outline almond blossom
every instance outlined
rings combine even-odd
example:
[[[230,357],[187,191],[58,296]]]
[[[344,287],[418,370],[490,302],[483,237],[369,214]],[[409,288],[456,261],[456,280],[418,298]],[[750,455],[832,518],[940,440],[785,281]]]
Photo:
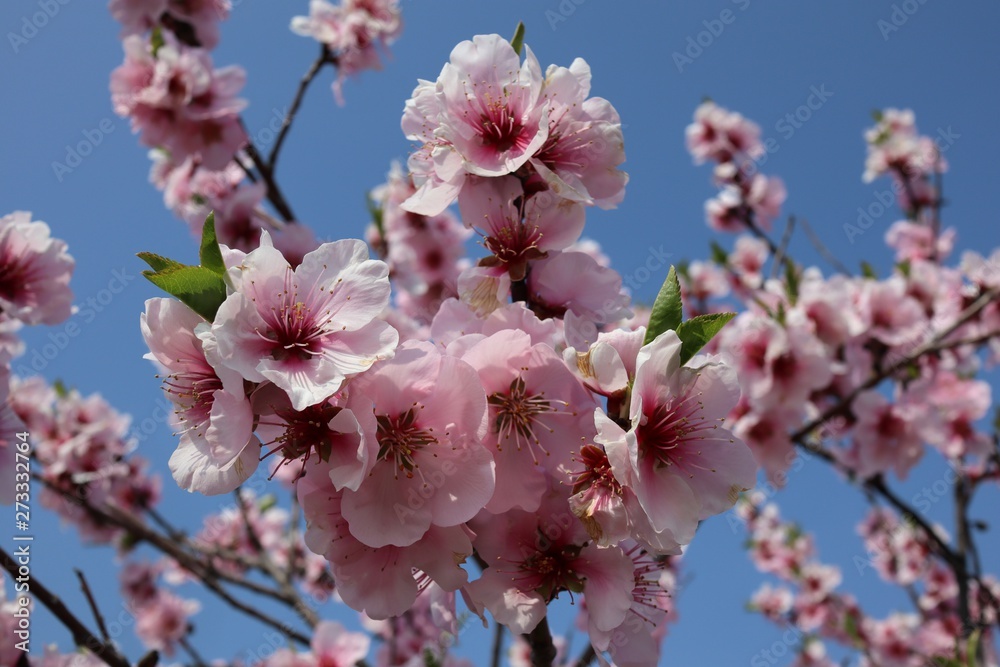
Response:
[[[595,415],[600,435],[596,440],[605,446],[617,481],[633,491],[653,530],[659,533],[667,531],[681,544],[689,542],[699,521],[726,510],[734,504],[739,493],[752,487],[755,479],[756,465],[747,446],[736,438],[722,423],[738,399],[738,387],[732,367],[710,362],[698,368],[681,366],[679,359],[681,342],[674,332],[667,331],[639,351],[630,405],[631,429],[627,432],[599,411]]]
[[[206,322],[189,308],[174,299],[157,298],[146,301],[146,310],[141,317],[141,329],[150,351],[146,356],[164,371],[163,389],[175,406],[174,419],[180,429],[181,441],[170,462],[174,478],[183,489],[211,494],[230,492],[248,478],[257,468],[259,443],[253,435],[253,412],[244,391],[243,378],[236,372],[223,366],[217,360],[216,344]]]
[[[507,40],[498,34],[477,36],[456,46],[436,83],[421,81],[406,106],[401,126],[407,138],[423,145],[408,163],[419,190],[402,205],[416,214],[435,215],[455,200],[469,174],[491,177],[514,173],[540,150],[548,138],[548,109],[541,99],[543,78],[539,63],[528,47],[524,64]]]
[[[30,212],[17,211],[0,217],[0,313],[28,324],[57,324],[71,316],[73,294],[68,284],[74,268],[74,259],[66,252],[67,246],[63,241],[51,237],[48,225],[40,221],[32,221]]]
[[[332,396],[347,379],[392,356],[399,336],[388,324],[376,318],[387,305],[389,297],[388,268],[383,262],[370,259],[363,241],[347,240],[324,244],[306,255],[295,270],[272,244],[268,233],[263,234],[260,247],[248,253],[240,265],[230,270],[229,276],[235,289],[219,309],[210,331],[218,345],[218,362],[252,382],[271,381],[286,392],[295,410],[302,410]]]

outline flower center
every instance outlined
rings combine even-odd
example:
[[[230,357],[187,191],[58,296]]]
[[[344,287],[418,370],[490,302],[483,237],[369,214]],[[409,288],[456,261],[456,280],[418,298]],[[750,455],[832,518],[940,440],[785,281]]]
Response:
[[[525,127],[511,110],[506,100],[488,100],[480,116],[480,135],[484,144],[493,148],[498,152],[505,152],[515,148],[521,149],[525,147],[527,142],[523,136]]]
[[[214,393],[223,388],[221,380],[213,373],[191,370],[169,374],[163,381],[163,388],[173,399],[178,406],[177,414],[180,421],[186,423],[188,428],[195,428],[208,422],[214,401]]]
[[[710,423],[702,416],[703,405],[697,395],[687,395],[677,402],[673,399],[666,403],[658,404],[647,417],[646,422],[638,427],[637,434],[640,457],[652,457],[658,466],[682,465],[685,454],[683,446],[691,442],[703,439],[706,433],[717,428],[717,424]]]
[[[438,442],[431,429],[422,429],[416,423],[416,409],[412,408],[397,417],[377,416],[377,439],[380,446],[377,460],[392,460],[397,472],[403,472],[407,478],[412,478],[419,467],[413,456],[423,448]]]
[[[522,447],[522,438],[534,456],[535,445],[548,457],[549,453],[542,445],[535,432],[536,426],[546,429],[550,434],[555,431],[540,422],[540,416],[544,414],[556,414],[565,413],[552,406],[555,401],[546,400],[543,392],[537,395],[528,393],[523,377],[519,375],[511,383],[507,393],[497,392],[488,397],[488,403],[495,411],[494,428],[498,435],[498,450],[502,451],[503,443],[513,436],[518,449]],[[536,456],[535,463],[539,463]]]

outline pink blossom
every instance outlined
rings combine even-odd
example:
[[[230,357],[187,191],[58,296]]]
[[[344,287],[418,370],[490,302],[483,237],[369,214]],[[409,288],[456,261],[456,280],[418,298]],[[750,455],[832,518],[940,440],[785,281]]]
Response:
[[[546,71],[541,96],[548,111],[548,136],[544,144],[531,160],[531,164],[554,195],[570,200],[607,209],[616,207],[623,199],[628,175],[617,168],[625,159],[624,146],[620,117],[610,102],[602,98],[589,96],[591,84],[591,69],[582,58],[576,58],[569,68],[550,65]]]
[[[178,641],[186,636],[189,631],[188,618],[200,610],[200,604],[194,600],[184,600],[167,591],[162,591],[154,599],[143,605],[136,608],[136,633],[147,648],[160,651],[169,657],[173,655]]]
[[[131,118],[133,131],[141,133],[140,139],[146,146],[163,148],[170,152],[173,160],[180,162],[189,156],[198,156],[205,168],[219,171],[229,164],[237,150],[245,144],[246,136],[239,121],[239,113],[247,104],[236,96],[245,81],[245,73],[238,66],[214,70],[209,54],[201,49],[187,47],[176,41],[169,32],[165,42],[153,55],[149,42],[136,34],[125,38],[126,62],[112,73],[111,82],[112,101],[117,115]]]
[[[779,621],[784,620],[786,614],[791,611],[794,598],[792,591],[785,587],[774,587],[770,584],[764,584],[751,596],[750,606],[772,620]]]
[[[689,542],[699,521],[731,507],[740,493],[752,487],[755,481],[756,465],[747,446],[721,424],[738,399],[739,390],[733,368],[714,361],[699,368],[681,367],[679,358],[681,343],[675,332],[667,331],[639,351],[630,407],[631,429],[627,432],[602,414],[597,412],[598,442],[605,445],[617,480],[634,492],[654,531],[670,533],[680,544]]]
[[[418,189],[402,206],[408,210],[427,215],[438,214],[456,198],[468,174],[483,176],[501,176],[515,172],[540,150],[548,138],[548,110],[541,97],[543,78],[539,63],[528,47],[524,65],[506,38],[494,34],[477,36],[456,46],[435,85],[422,80],[406,105],[401,125],[407,138],[422,145],[408,163]]]
[[[597,403],[575,378],[552,348],[544,344],[532,345],[529,334],[516,330],[504,330],[489,336],[477,343],[463,355],[462,359],[476,369],[487,397],[490,427],[483,441],[496,460],[496,489],[486,508],[488,512],[501,513],[515,507],[534,512],[547,486],[549,476],[568,466],[579,445],[592,440],[595,434],[592,416]]]
[[[242,376],[218,363],[217,345],[206,322],[182,303],[169,298],[154,298],[147,301],[140,323],[144,338],[151,351],[145,356],[164,370],[163,389],[175,407],[174,419],[181,428],[181,442],[169,461],[174,478],[182,488],[212,495],[231,491],[248,478],[256,469],[258,462],[258,441],[252,436],[253,416],[250,404],[244,392]]]
[[[462,525],[444,528],[432,526],[416,541],[406,547],[386,546],[378,548],[369,547],[355,538],[342,514],[342,493],[335,490],[328,474],[321,464],[310,468],[297,485],[297,492],[307,523],[305,539],[308,548],[329,560],[337,585],[337,589],[344,602],[374,619],[383,619],[400,615],[412,607],[419,592],[433,581],[447,591],[454,591],[466,584],[467,576],[460,564],[472,551],[469,531]]]
[[[537,512],[531,513],[515,510],[496,516],[484,515],[472,525],[477,532],[476,550],[489,566],[477,580],[469,584],[468,591],[476,605],[487,608],[495,619],[517,633],[530,633],[546,614],[547,604],[562,592],[583,593],[588,598],[592,624],[606,632],[620,625],[631,607],[634,582],[634,569],[631,560],[617,547],[603,549],[589,543],[583,527],[568,510],[563,495],[550,491],[544,496]]]
[[[531,272],[528,278],[528,287],[533,300],[556,316],[561,316],[567,311],[573,311],[576,315],[595,323],[609,323],[631,315],[629,308],[630,297],[622,291],[622,280],[620,275],[612,269],[600,266],[590,255],[579,252],[565,252],[551,251],[548,256],[533,263]]]
[[[66,252],[67,246],[63,241],[51,237],[48,225],[40,221],[31,221],[31,212],[17,211],[0,218],[0,313],[28,324],[59,324],[71,315],[73,294],[68,285],[74,268],[74,259]]]
[[[582,232],[585,220],[584,210],[581,204],[544,193],[527,198],[519,180],[512,176],[485,179],[471,176],[458,198],[463,221],[478,230],[484,237],[483,244],[499,262],[507,266],[512,280],[520,280],[524,278],[528,261],[537,259],[550,250],[562,250],[577,240]]]
[[[452,527],[470,520],[492,498],[496,476],[494,460],[481,441],[485,432],[486,398],[476,370],[461,360],[443,355],[430,343],[409,342],[400,347],[395,357],[353,381],[350,389],[373,400],[378,424],[378,456],[367,478],[356,491],[344,492],[343,513],[355,538],[372,547],[412,545],[433,526]]]
[[[293,409],[286,394],[273,385],[266,385],[255,391],[253,401],[258,419],[257,434],[264,448],[271,448],[265,456],[277,453],[283,458],[282,464],[287,465],[299,476],[307,463],[314,456],[328,463],[332,482],[338,490],[345,488],[356,490],[371,468],[378,453],[376,438],[377,427],[372,402],[361,393],[352,392],[348,401],[327,401],[299,410]]]
[[[892,403],[883,395],[875,391],[865,391],[858,395],[852,403],[852,410],[857,420],[853,432],[852,448],[848,455],[849,464],[861,479],[893,469],[902,480],[923,454],[923,440],[920,436],[920,423],[923,418],[924,408],[918,404],[903,402]]]
[[[734,360],[739,380],[748,401],[756,410],[782,405],[791,408],[803,405],[811,393],[828,385],[833,377],[830,360],[822,343],[806,328],[789,322],[785,328],[768,317],[745,311],[720,333],[719,350]]]
[[[645,326],[640,326],[633,331],[619,329],[599,333],[596,340],[584,353],[568,347],[563,353],[564,361],[592,391],[605,396],[614,396],[622,394],[635,375],[637,354],[642,346],[646,331]]]
[[[297,411],[333,396],[346,379],[391,356],[399,338],[395,330],[377,317],[387,305],[389,296],[388,269],[383,262],[369,259],[366,245],[360,240],[344,240],[324,244],[306,256],[295,270],[273,245],[266,232],[259,248],[247,254],[241,265],[229,272],[235,290],[219,308],[211,330],[218,343],[219,362],[253,382],[271,381],[286,392]]]
[[[767,475],[768,481],[780,488],[784,486],[787,479],[787,474],[798,454],[790,438],[790,432],[802,422],[802,411],[794,406],[778,405],[766,410],[753,410],[748,407],[745,413],[736,417],[733,432],[740,438],[746,442],[758,463]]]
[[[310,16],[297,16],[292,19],[291,30],[297,34],[315,39],[323,44],[335,54],[338,73],[333,89],[337,103],[343,104],[342,87],[343,79],[366,69],[381,69],[380,47],[384,52],[399,35],[403,27],[397,0],[345,0],[339,5],[334,5],[324,0],[310,0]]]
[[[907,220],[901,220],[893,223],[886,232],[885,239],[887,245],[896,251],[896,260],[901,261],[921,259],[935,259],[940,260],[946,258],[952,251],[956,234],[955,228],[947,228],[935,237],[935,232],[932,227]]]
[[[636,545],[632,545],[625,551],[633,563],[633,574],[632,603],[621,624],[612,630],[602,630],[594,620],[596,615],[585,598],[588,620],[588,633],[595,650],[608,652],[614,663],[620,667],[635,667],[659,663],[661,651],[661,641],[665,635],[667,622],[677,616],[666,584],[673,584],[673,564],[670,559],[660,563]]]
[[[142,606],[148,603],[153,602],[159,593],[157,582],[161,569],[159,565],[144,561],[140,562],[130,561],[122,569],[119,575],[122,594],[127,605],[134,607]]]
[[[764,149],[760,142],[760,127],[735,112],[728,111],[712,102],[708,101],[701,104],[695,111],[693,123],[686,128],[687,148],[698,164],[708,161],[729,162],[740,156],[755,156]]]
[[[210,49],[217,45],[219,38],[218,22],[227,18],[231,7],[231,0],[110,0],[109,9],[113,17],[123,24],[122,36],[141,34],[158,25],[163,25],[179,35],[183,35],[186,42],[193,46],[203,46]]]

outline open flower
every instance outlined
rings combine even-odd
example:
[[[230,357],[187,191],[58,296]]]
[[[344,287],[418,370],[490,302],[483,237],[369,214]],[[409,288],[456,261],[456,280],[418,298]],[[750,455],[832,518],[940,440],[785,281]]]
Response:
[[[507,40],[498,34],[477,36],[456,46],[436,83],[421,81],[406,105],[401,125],[407,138],[423,145],[408,162],[419,190],[402,205],[405,209],[426,215],[437,215],[458,196],[468,174],[492,177],[514,173],[540,150],[548,137],[547,109],[540,101],[543,79],[539,63],[528,47],[524,64]]]
[[[140,321],[142,333],[151,351],[145,356],[164,369],[163,389],[175,407],[174,419],[180,429],[181,440],[169,463],[177,483],[184,489],[210,494],[232,491],[255,471],[258,463],[258,443],[252,435],[253,414],[239,374],[208,359],[215,354],[215,342],[204,320],[181,302],[167,298],[148,299]]]
[[[682,545],[690,541],[699,521],[728,509],[736,502],[739,493],[754,486],[757,466],[749,449],[724,426],[724,419],[740,398],[734,370],[723,363],[709,363],[696,369],[680,365],[681,342],[674,331],[667,331],[641,349],[637,358],[630,408],[632,426],[628,433],[600,412],[595,415],[600,434],[596,440],[605,446],[616,478],[622,486],[633,490],[652,527],[657,533],[667,531]]]
[[[74,260],[66,252],[67,245],[61,240],[51,238],[49,227],[44,222],[32,221],[30,212],[18,211],[0,218],[0,312],[28,324],[57,324],[71,316],[73,295],[68,285],[74,266]]]
[[[252,382],[270,381],[285,391],[297,411],[319,403],[336,393],[347,378],[367,370],[377,361],[391,357],[399,339],[396,330],[377,317],[388,305],[390,289],[386,264],[368,258],[367,246],[361,240],[344,240],[324,244],[306,255],[295,270],[281,253],[272,246],[269,234],[263,233],[260,248],[248,253],[240,265],[229,272],[236,290],[220,307],[211,331],[217,338],[220,362]]]

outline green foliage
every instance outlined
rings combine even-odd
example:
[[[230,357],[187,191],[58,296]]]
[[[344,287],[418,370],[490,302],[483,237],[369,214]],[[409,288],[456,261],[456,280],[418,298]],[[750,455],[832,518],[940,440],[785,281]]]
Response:
[[[677,330],[683,318],[683,308],[680,285],[676,269],[671,265],[668,275],[659,292],[652,306],[646,335],[643,344],[648,344],[655,340],[662,333],[669,330]]]
[[[139,253],[138,257],[148,264],[152,270],[143,271],[143,275],[155,285],[179,300],[208,321],[213,321],[218,309],[226,298],[225,268],[215,231],[214,220],[214,213],[210,213],[205,222],[200,249],[200,266],[186,265],[153,253]]]
[[[521,55],[523,48],[525,32],[525,27],[523,22],[519,22],[517,26],[513,37],[510,41],[512,47],[517,54]]]
[[[698,316],[683,322],[677,327],[677,333],[682,343],[680,358],[682,364],[686,363],[699,351],[730,321],[735,317],[735,313],[713,313]]]

